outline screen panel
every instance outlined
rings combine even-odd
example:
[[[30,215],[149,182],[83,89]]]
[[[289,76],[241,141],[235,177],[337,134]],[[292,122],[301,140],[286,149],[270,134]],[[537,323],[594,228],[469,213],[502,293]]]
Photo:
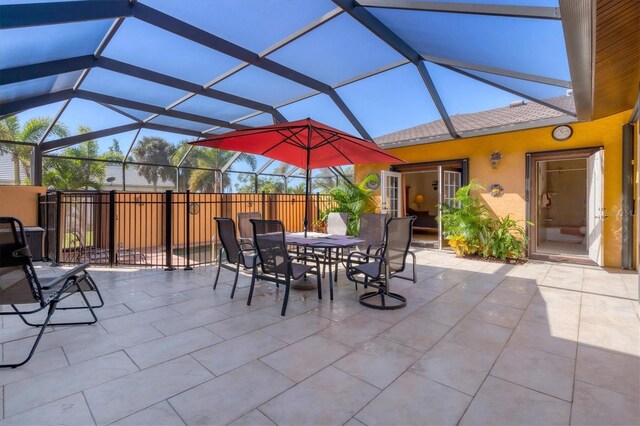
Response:
[[[83,55],[93,54],[113,23],[112,19],[96,21],[81,22],[31,27],[7,29],[0,30],[0,69],[29,65]]]
[[[415,66],[411,65],[405,65],[342,87],[336,90],[373,138],[389,133],[439,119],[440,116]]]
[[[240,61],[209,48],[144,22],[134,19],[126,19],[105,50],[103,56],[148,69],[194,83],[204,85],[215,77],[238,65]],[[174,59],[189,57],[188,61]]]
[[[0,105],[6,103],[56,92],[72,88],[79,78],[81,71],[67,73],[44,77],[0,86]]]
[[[508,70],[568,80],[570,79],[568,62],[561,21],[494,16],[448,13],[422,12],[403,10],[371,9],[372,13],[420,54],[428,55],[480,65],[491,66]]]
[[[404,58],[385,43],[373,33],[358,23],[347,14],[343,14],[270,55],[268,57],[273,60],[328,84],[333,85],[399,61]]]
[[[279,0],[251,0],[247,1],[227,0],[215,0],[215,11],[212,11],[211,2],[199,0],[143,0],[144,3],[170,15],[257,53],[262,51],[319,18],[337,6],[328,0],[299,1]]]

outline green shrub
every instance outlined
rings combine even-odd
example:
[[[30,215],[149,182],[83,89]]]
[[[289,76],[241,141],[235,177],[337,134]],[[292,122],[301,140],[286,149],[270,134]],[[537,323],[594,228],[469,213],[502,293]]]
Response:
[[[326,222],[329,213],[334,212],[345,212],[349,214],[347,235],[358,236],[360,216],[364,213],[371,213],[375,211],[375,206],[373,202],[373,195],[374,191],[367,188],[367,183],[372,182],[379,178],[375,175],[369,175],[364,180],[357,184],[345,183],[331,190],[330,194],[337,206],[321,212],[320,221]]]
[[[528,242],[524,228],[508,215],[503,218],[493,218],[485,206],[473,193],[485,189],[475,181],[457,190],[455,199],[457,206],[442,205],[442,215],[440,219],[443,226],[443,233],[449,244],[458,256],[477,255],[487,258],[496,258],[504,261],[508,258],[521,258],[525,256]]]
[[[504,261],[508,258],[521,258],[525,256],[528,240],[524,228],[508,215],[505,217],[492,220],[492,226],[489,238],[486,244],[486,249],[483,255],[497,258]]]

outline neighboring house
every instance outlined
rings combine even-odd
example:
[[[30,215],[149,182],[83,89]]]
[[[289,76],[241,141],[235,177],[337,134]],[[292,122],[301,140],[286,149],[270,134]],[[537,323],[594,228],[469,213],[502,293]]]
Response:
[[[124,182],[126,187],[126,191],[133,192],[137,191],[144,192],[152,191],[153,187],[152,183],[149,183],[145,177],[138,174],[136,167],[132,165],[130,165],[125,168]],[[109,164],[106,166],[105,179],[102,188],[104,190],[123,190],[123,169],[121,165]],[[162,192],[168,190],[175,190],[175,183],[169,180],[163,182],[160,178],[157,184],[157,191]]]
[[[0,153],[0,185],[14,185],[14,163],[10,155]],[[20,172],[21,181],[25,179],[26,175],[21,167]]]
[[[623,266],[623,249],[633,253],[633,242],[638,230],[633,232],[633,239],[622,236],[623,224],[633,226],[632,213],[622,211],[623,126],[630,121],[631,110],[587,122],[575,122],[574,118],[534,103],[517,102],[503,108],[468,114],[452,115],[451,119],[463,138],[452,141],[441,119],[380,137],[375,141],[409,163],[393,166],[382,172],[391,191],[381,195],[381,205],[389,211],[418,216],[420,224],[413,240],[429,242],[436,247],[446,244],[435,220],[439,213],[439,204],[449,203],[457,188],[474,179],[486,188],[481,196],[491,213],[502,217],[509,215],[524,225],[526,219],[534,224],[528,227],[530,257],[556,259],[615,267]],[[573,110],[572,95],[547,100],[565,109]],[[371,172],[380,172],[370,166],[357,166],[356,178],[361,179]],[[398,187],[399,197],[394,197],[394,186]]]

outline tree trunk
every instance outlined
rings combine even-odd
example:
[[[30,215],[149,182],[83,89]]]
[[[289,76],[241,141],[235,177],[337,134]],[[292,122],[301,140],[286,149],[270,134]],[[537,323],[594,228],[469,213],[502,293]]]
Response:
[[[12,159],[14,167],[14,183],[15,185],[19,185],[21,184],[20,179],[20,159],[18,154],[17,153],[13,153],[12,155]]]

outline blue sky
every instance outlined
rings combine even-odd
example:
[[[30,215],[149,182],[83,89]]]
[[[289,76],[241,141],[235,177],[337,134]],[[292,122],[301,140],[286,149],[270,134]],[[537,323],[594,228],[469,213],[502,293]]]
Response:
[[[565,80],[570,80],[561,23],[557,21],[378,9],[371,9],[372,13],[420,54]],[[336,4],[328,0],[219,0],[215,2],[199,0],[138,0],[142,3],[215,34],[255,53],[261,52],[334,9]],[[322,26],[269,55],[270,59],[329,85],[335,85],[358,75],[396,63],[405,58],[344,12]],[[202,85],[210,82],[242,62],[135,19],[127,18],[102,55]],[[404,65],[383,73],[340,87],[336,91],[370,134],[375,137],[441,118],[414,65]],[[213,85],[214,89],[249,98],[274,106],[290,121],[310,117],[351,133],[357,131],[328,96],[321,94],[283,106],[293,100],[311,94],[313,89],[251,66]],[[110,26],[111,20],[1,31],[0,36],[0,69],[92,53]],[[450,116],[505,106],[520,97],[427,62],[427,68]],[[102,69],[91,69],[80,89],[165,107],[183,97],[186,92]],[[92,102],[74,99],[60,118],[74,135],[81,124],[97,130],[132,123],[130,119]],[[255,111],[198,95],[174,108],[179,111],[227,120],[238,120]],[[532,96],[544,98],[565,94],[562,88],[477,73],[481,77],[505,84]],[[557,0],[467,0],[469,2],[557,7]],[[28,94],[51,82],[41,81],[18,87],[2,86],[0,98]],[[53,116],[61,105],[55,104],[20,113],[21,122],[36,116]],[[103,138],[99,142],[104,151],[117,138],[124,150],[128,148],[135,132]],[[201,131],[212,127],[203,123],[184,123],[178,119],[164,118],[153,122],[186,127]],[[271,116],[262,114],[240,123],[255,126],[271,123]],[[159,134],[174,143],[191,137],[143,130],[140,135]],[[127,110],[132,115],[143,119],[151,115],[143,111]],[[68,88],[70,82],[60,79],[57,83],[60,88]],[[18,3],[14,0],[0,0],[0,4]]]

